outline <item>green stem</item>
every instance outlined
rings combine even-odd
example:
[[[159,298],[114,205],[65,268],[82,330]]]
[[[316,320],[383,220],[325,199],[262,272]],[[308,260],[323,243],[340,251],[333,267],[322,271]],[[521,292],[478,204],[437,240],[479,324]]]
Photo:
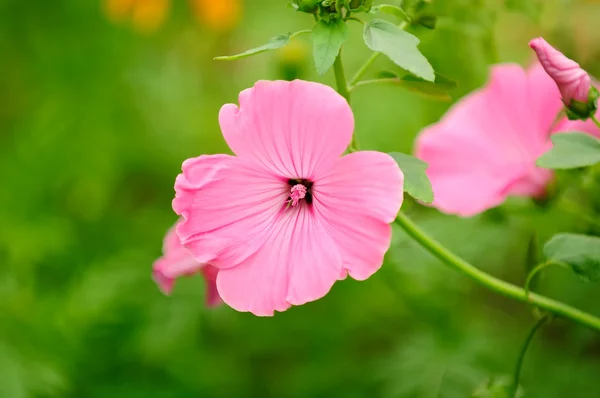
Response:
[[[600,128],[600,122],[596,117],[595,115],[591,115],[591,119],[593,120],[596,125],[596,126]]]
[[[552,317],[548,315],[545,315],[537,321],[529,333],[520,352],[515,370],[513,382],[510,397],[517,398],[518,388],[519,386],[520,374],[525,355],[533,338],[538,330]]]
[[[539,264],[534,268],[532,270],[529,274],[526,280],[524,287],[527,296],[529,299],[530,289],[530,285],[532,281],[536,274],[537,274],[544,269],[545,269],[552,266],[558,266],[565,267],[563,264],[554,262],[545,262],[540,264]]]
[[[355,86],[360,79],[362,78],[369,68],[377,59],[381,53],[375,52],[370,56],[364,64],[363,64],[352,78],[349,83],[350,86]]]
[[[341,48],[334,62],[334,72],[336,83],[338,93],[345,98],[350,105],[350,93],[342,61],[342,51]],[[352,136],[351,142],[348,148],[349,152],[355,152],[359,147],[355,133]]]
[[[590,328],[600,332],[600,318],[592,315],[560,302],[535,293],[527,295],[526,291],[522,288],[485,273],[448,250],[439,243],[424,232],[405,215],[400,211],[395,221],[402,228],[414,239],[429,252],[444,263],[466,275],[480,284],[495,292],[522,302],[529,302],[540,308],[558,316],[572,320]]]
[[[342,57],[342,51],[341,48],[334,62],[334,71],[337,88],[338,93],[344,97],[349,104],[350,102],[350,94],[347,83],[344,69],[341,57]]]
[[[357,82],[357,83],[348,89],[352,92],[355,88],[367,85],[374,84],[390,84],[397,83],[401,80],[397,78],[384,78],[380,79],[377,79],[365,80]]]

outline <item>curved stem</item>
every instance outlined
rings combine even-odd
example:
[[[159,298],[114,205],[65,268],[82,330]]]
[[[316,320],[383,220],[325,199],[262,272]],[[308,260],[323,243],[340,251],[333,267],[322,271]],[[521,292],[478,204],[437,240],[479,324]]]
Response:
[[[600,318],[587,313],[560,302],[535,293],[527,295],[526,291],[522,288],[485,273],[448,250],[438,242],[429,236],[400,211],[395,221],[400,226],[414,239],[422,246],[433,255],[446,264],[466,275],[480,284],[495,292],[522,302],[528,302],[555,315],[572,320],[592,329],[600,332]]]
[[[520,374],[525,355],[533,338],[538,330],[552,317],[549,315],[545,315],[537,321],[529,333],[520,352],[515,370],[513,382],[510,397],[517,398],[518,387],[519,387]]]
[[[591,115],[591,118],[594,123],[595,123],[598,128],[600,128],[600,122],[596,117],[595,115]]]
[[[564,267],[564,265],[560,263],[552,262],[546,262],[539,264],[531,270],[526,280],[524,287],[527,296],[529,299],[530,290],[530,286],[531,282],[536,275],[542,270],[551,266],[559,266]]]

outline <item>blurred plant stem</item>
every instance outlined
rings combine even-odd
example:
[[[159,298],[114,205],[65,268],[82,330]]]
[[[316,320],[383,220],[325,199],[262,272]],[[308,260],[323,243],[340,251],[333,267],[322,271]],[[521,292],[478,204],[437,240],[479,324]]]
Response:
[[[441,261],[463,273],[489,289],[505,296],[524,302],[529,302],[542,309],[561,317],[570,319],[595,330],[600,331],[600,318],[584,312],[563,303],[532,292],[528,295],[525,289],[504,281],[488,274],[482,271],[451,252],[434,239],[430,237],[408,218],[401,211],[394,222],[400,226],[414,239],[422,246]]]
[[[502,280],[486,273],[456,255],[428,235],[403,213],[399,211],[395,221],[403,230],[429,252],[444,263],[464,274],[491,290],[502,295],[524,302],[528,302],[555,315],[572,320],[600,332],[600,318],[592,315],[560,302],[535,293],[529,294],[525,289]],[[338,92],[350,103],[351,94],[342,62],[341,49],[335,60],[334,71]],[[375,53],[366,61],[353,78],[350,85],[359,81],[364,74],[377,58],[380,53]],[[349,148],[350,152],[357,151],[359,147],[354,134]],[[403,23],[399,26],[403,28],[407,25]]]
[[[565,268],[567,268],[564,264],[555,262],[545,262],[539,264],[530,271],[532,272],[529,273],[524,286],[526,294],[529,298],[530,290],[530,285],[534,277],[542,270],[552,266],[557,266]]]
[[[525,355],[533,338],[538,330],[548,321],[551,319],[551,315],[545,315],[538,320],[529,333],[520,352],[515,370],[513,382],[511,390],[509,397],[517,398],[521,370]]]
[[[593,120],[597,127],[598,126],[600,129],[600,122],[596,117],[595,115],[591,115],[591,119]]]
[[[337,88],[338,93],[344,97],[349,105],[351,96],[346,78],[343,64],[342,59],[342,50],[341,48],[334,62],[334,71]],[[350,152],[354,152],[358,150],[359,145],[355,134],[353,134],[348,150]]]

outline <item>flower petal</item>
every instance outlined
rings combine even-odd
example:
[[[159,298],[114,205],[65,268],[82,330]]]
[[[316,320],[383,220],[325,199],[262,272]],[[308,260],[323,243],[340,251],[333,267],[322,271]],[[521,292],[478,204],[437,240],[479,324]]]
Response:
[[[202,269],[202,273],[206,283],[206,305],[209,307],[215,307],[223,303],[216,286],[216,281],[219,269],[209,265],[207,265]]]
[[[500,65],[493,68],[491,79],[487,86],[470,94],[455,104],[439,123],[425,129],[417,139],[416,156],[430,164],[427,173],[431,181],[434,193],[433,206],[444,212],[466,216],[471,216],[502,203],[508,195],[540,190],[525,186],[530,180],[536,187],[547,182],[548,173],[534,166],[535,161],[548,147],[549,128],[561,106],[557,91],[555,97],[551,95],[553,82],[534,68],[527,75],[519,65]],[[542,105],[535,104],[540,95],[545,95]]]
[[[327,222],[329,231],[338,247],[343,259],[343,266],[354,279],[365,280],[381,267],[384,255],[390,246],[391,238],[391,228],[389,224],[395,219],[403,200],[403,175],[394,159],[384,153],[369,151],[348,154],[337,162],[331,173],[317,180],[314,185],[313,190],[315,211]]]
[[[342,273],[342,260],[335,244],[322,222],[305,203],[301,206],[282,211],[276,222],[271,226],[268,238],[261,249],[234,268],[221,269],[217,277],[217,288],[225,303],[239,311],[248,311],[260,316],[270,316],[276,311],[284,311],[292,305],[299,305],[323,297]]]
[[[195,260],[189,252],[181,244],[179,238],[176,233],[174,225],[167,233],[163,242],[163,256],[156,260],[153,265],[153,271],[152,275],[154,280],[164,294],[171,294],[175,279],[181,276],[190,275],[204,268],[206,265]]]
[[[240,107],[230,103],[222,107],[219,116],[220,125],[225,139],[232,150],[240,158],[258,163],[271,170],[274,174],[288,178],[301,178],[312,179],[319,169],[327,170],[344,151],[350,142],[354,125],[353,114],[345,99],[329,87],[318,83],[297,80],[292,82],[278,81],[260,81],[252,88],[243,91],[239,97]]]
[[[397,215],[403,200],[403,175],[396,162],[392,157],[384,153],[373,151],[360,151],[344,156],[337,161],[331,171],[315,180],[313,187],[314,201],[320,206],[326,207],[337,213],[342,212],[346,214],[365,214],[385,223],[391,223]]]
[[[264,227],[272,223],[279,210],[284,207],[289,187],[286,181],[273,175],[267,170],[234,157],[225,155],[210,155],[186,160],[183,165],[183,172],[177,177],[175,185],[176,195],[172,205],[175,212],[183,217],[183,221],[177,226],[177,231],[182,243],[199,262],[209,262],[214,266],[221,268],[234,266],[255,252],[262,244],[266,238]]]

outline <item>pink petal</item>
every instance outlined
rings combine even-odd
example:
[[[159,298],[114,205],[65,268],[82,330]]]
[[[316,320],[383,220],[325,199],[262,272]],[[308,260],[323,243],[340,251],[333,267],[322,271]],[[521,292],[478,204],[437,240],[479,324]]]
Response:
[[[539,186],[544,186],[550,176],[547,171],[535,167],[535,161],[548,147],[549,128],[562,105],[557,95],[551,96],[553,82],[542,74],[534,67],[526,74],[519,65],[500,65],[493,67],[490,82],[483,88],[468,95],[455,104],[439,123],[425,129],[416,140],[416,156],[427,162],[429,166],[427,173],[431,181],[434,193],[434,206],[444,212],[464,216],[471,216],[500,204],[511,194],[540,193]]]
[[[207,155],[185,161],[182,168],[184,172],[178,176],[175,184],[176,196],[172,203],[174,211],[184,218],[177,228],[177,232],[182,242],[199,262],[208,262],[219,268],[231,267],[244,260],[261,247],[266,238],[265,227],[271,224],[279,211],[285,204],[289,187],[287,182],[261,167],[231,156],[223,155]]]
[[[219,269],[211,266],[207,264],[202,270],[203,275],[206,283],[206,303],[207,307],[215,307],[223,303],[216,286],[216,281]]]
[[[315,210],[327,223],[330,234],[338,246],[343,259],[343,266],[353,278],[360,280],[366,279],[381,267],[385,253],[389,248],[391,237],[391,228],[388,224],[395,219],[403,200],[403,176],[394,159],[385,153],[365,151],[350,154],[339,159],[332,171],[316,181],[313,189]]]
[[[161,290],[165,294],[170,294],[174,284],[174,280],[179,276],[192,274],[201,269],[205,265],[195,260],[185,248],[181,244],[173,226],[166,234],[163,244],[163,256],[156,260],[153,265],[153,278]]]
[[[588,94],[591,87],[591,80],[588,74],[580,67],[578,63],[568,58],[549,44],[543,38],[539,37],[530,41],[529,46],[535,51],[540,62],[547,73],[555,82],[559,89],[565,104],[569,104],[572,99],[584,102],[588,102]]]
[[[217,288],[225,303],[239,311],[248,311],[260,316],[270,316],[276,311],[284,311],[292,305],[299,305],[323,297],[342,273],[342,262],[340,254],[326,227],[309,206],[302,206],[283,211],[280,216],[269,229],[269,235],[263,247],[236,267],[220,270],[217,279]]]
[[[354,125],[353,114],[345,99],[328,86],[317,83],[296,80],[292,82],[278,81],[260,81],[252,88],[243,91],[239,97],[240,107],[230,103],[222,107],[219,117],[222,132],[228,144],[234,153],[241,158],[263,165],[276,175],[288,178],[300,178],[313,179],[319,169],[327,170],[344,151],[350,142]]]
[[[206,264],[198,263],[183,246],[182,247],[174,225],[167,233],[164,240],[163,249],[163,256],[154,262],[153,269],[153,278],[163,293],[167,295],[171,293],[176,278],[183,276],[188,276],[200,271],[203,275],[207,284],[207,306],[212,307],[218,305],[221,301],[215,286],[215,282],[218,269]]]

